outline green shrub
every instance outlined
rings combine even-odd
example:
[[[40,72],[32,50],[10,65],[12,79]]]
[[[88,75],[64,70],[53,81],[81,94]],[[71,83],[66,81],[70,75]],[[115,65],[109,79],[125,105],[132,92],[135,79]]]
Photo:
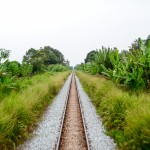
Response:
[[[70,68],[66,66],[64,66],[61,64],[55,64],[57,65],[52,64],[50,65],[49,65],[47,70],[50,72],[61,72],[69,70]]]

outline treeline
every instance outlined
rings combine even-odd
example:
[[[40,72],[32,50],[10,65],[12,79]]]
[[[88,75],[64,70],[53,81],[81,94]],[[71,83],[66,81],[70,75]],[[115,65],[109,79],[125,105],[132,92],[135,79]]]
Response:
[[[69,67],[69,61],[64,59],[64,56],[60,51],[49,46],[45,46],[44,48],[39,48],[41,49],[36,50],[32,48],[27,51],[23,58],[23,62],[27,63],[28,64],[32,65],[33,69],[32,67],[32,73],[42,72],[46,70],[47,70],[48,66],[52,64],[61,64],[61,65]]]
[[[84,63],[81,64],[76,66],[76,69],[93,74],[94,75],[96,74],[103,75],[108,78],[112,80],[116,83],[118,83],[130,89],[134,90],[145,89],[150,88],[150,36],[145,40],[141,40],[143,39],[139,38],[132,43],[130,49],[128,50],[124,50],[120,52],[117,48],[112,48],[114,49],[102,47],[102,49],[94,50],[88,53]]]
[[[20,83],[17,83],[16,79],[20,79],[22,77],[29,77],[36,74],[46,72],[50,72],[50,73],[54,72],[58,72],[65,71],[70,69],[69,65],[69,61],[64,59],[64,56],[60,51],[49,46],[45,46],[44,48],[37,49],[37,50],[32,48],[28,50],[24,56],[23,57],[22,63],[20,63],[17,61],[9,61],[10,50],[0,49],[0,90],[2,94],[6,93],[6,94],[13,89],[19,89],[20,87]]]

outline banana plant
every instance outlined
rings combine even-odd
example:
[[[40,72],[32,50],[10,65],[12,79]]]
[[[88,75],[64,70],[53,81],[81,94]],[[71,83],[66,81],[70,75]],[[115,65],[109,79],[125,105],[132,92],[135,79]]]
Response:
[[[106,76],[108,78],[120,84],[122,84],[131,88],[132,89],[139,89],[150,88],[150,38],[147,39],[149,40],[144,41],[139,38],[132,46],[129,50],[130,51],[125,51],[119,52],[116,48],[112,49],[103,47],[95,53],[95,57],[92,62],[93,63],[87,64],[85,65],[86,71],[86,72],[90,72],[93,74],[102,74]]]

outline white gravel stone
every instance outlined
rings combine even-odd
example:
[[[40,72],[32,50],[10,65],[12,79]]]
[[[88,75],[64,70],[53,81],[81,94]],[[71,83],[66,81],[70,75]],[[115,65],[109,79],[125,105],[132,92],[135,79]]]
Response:
[[[76,76],[76,82],[77,88],[79,99],[81,103],[81,106],[83,110],[84,114],[83,113],[85,124],[86,124],[87,134],[91,150],[112,150],[116,149],[116,145],[112,139],[103,132],[105,132],[104,127],[102,124],[100,117],[96,114],[96,112],[95,108],[90,101],[90,99],[84,91],[80,83],[78,78]]]
[[[58,140],[60,129],[61,121],[63,116],[65,105],[67,101],[71,82],[71,74],[61,90],[58,95],[43,116],[42,120],[39,124],[36,130],[32,133],[32,138],[16,149],[18,150],[53,150],[55,147]],[[99,117],[96,113],[94,106],[91,103],[89,98],[85,92],[84,92],[80,83],[77,77],[76,76],[76,81],[79,98],[81,102],[82,107],[84,114],[84,119],[86,124],[88,139],[90,142],[90,149],[93,150],[112,150],[116,149],[116,145],[112,139],[104,133],[104,128],[101,121]]]
[[[60,126],[64,111],[65,105],[67,101],[70,87],[71,81],[71,74],[61,90],[58,95],[55,99],[51,105],[45,113],[42,120],[39,124],[37,128],[33,133],[32,138],[26,142],[25,143],[25,144],[18,147],[17,150],[53,150],[57,141],[59,136]]]

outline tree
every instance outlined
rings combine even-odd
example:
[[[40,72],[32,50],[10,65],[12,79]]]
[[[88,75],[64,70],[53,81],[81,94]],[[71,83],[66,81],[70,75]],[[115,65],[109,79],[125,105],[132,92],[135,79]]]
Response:
[[[7,71],[10,75],[11,73],[11,76],[17,76],[17,78],[20,74],[20,63],[17,61],[10,61],[12,62],[8,62],[7,67]]]
[[[53,48],[49,46],[45,46],[44,48],[40,48],[39,50],[36,50],[32,48],[28,50],[23,58],[23,62],[27,62],[25,63],[32,65],[33,67],[33,73],[36,72],[42,72],[47,67],[51,64],[64,64],[65,62],[63,54],[58,50]]]
[[[30,49],[29,49],[23,57],[23,62],[26,62],[28,64],[32,64],[35,58],[38,57],[38,51],[32,48]]]
[[[95,57],[95,54],[98,53],[94,50],[92,50],[92,51],[88,53],[85,59],[85,63],[89,62],[94,61]]]
[[[7,59],[8,58],[10,54],[10,50],[0,49],[0,59],[0,63],[3,63],[1,61]]]
[[[70,65],[70,64],[69,60],[65,60],[65,65],[69,67]]]
[[[47,55],[48,53],[49,58],[48,58],[47,62],[50,62],[50,64],[63,64],[65,60],[64,61],[64,56],[60,51],[49,46],[45,46],[43,50],[44,50]]]
[[[30,64],[26,64],[28,63],[23,62],[20,67],[20,75],[24,77],[30,75],[32,72],[33,66]]]
[[[43,62],[40,56],[42,55],[39,53],[39,50],[36,50],[32,48],[30,49],[29,49],[23,57],[23,62],[21,63],[27,63],[28,65],[32,65],[33,67],[33,71],[32,69],[33,73],[38,72],[42,71],[41,70],[41,67],[43,63]]]
[[[4,83],[6,78],[7,78],[7,72],[6,72],[8,60],[7,61],[8,56],[9,58],[10,50],[0,49],[0,83]]]

